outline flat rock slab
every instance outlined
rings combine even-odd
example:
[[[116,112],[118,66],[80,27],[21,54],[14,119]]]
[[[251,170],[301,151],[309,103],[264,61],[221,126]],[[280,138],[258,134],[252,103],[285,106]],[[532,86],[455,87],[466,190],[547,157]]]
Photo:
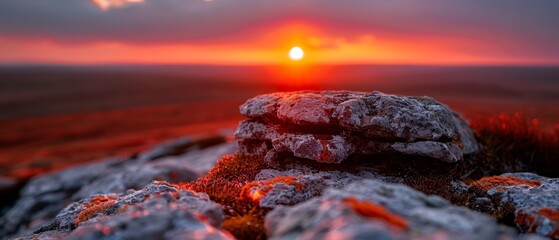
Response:
[[[499,225],[490,216],[470,210],[466,208],[453,206],[446,200],[436,196],[427,195],[401,184],[392,184],[376,180],[362,180],[350,184],[342,189],[327,189],[323,195],[293,206],[278,206],[266,216],[265,223],[270,239],[518,239],[517,234],[513,229]]]
[[[341,91],[328,91],[324,92],[296,92],[267,94],[250,99],[240,107],[241,113],[253,120],[242,121],[235,135],[237,139],[261,140],[271,142],[274,149],[279,152],[289,152],[298,157],[329,163],[339,163],[354,154],[389,154],[398,153],[407,155],[428,157],[447,162],[457,162],[463,159],[463,155],[478,152],[478,146],[473,133],[464,119],[444,105],[429,97],[407,97],[384,94],[379,92],[370,93]]]
[[[556,239],[559,239],[559,179],[542,177],[533,173],[510,173],[497,176],[483,178],[470,184],[469,190],[476,194],[477,196],[472,203],[472,207],[479,208],[501,219],[507,218],[513,215],[515,225],[525,233],[534,233]]]
[[[53,219],[67,204],[96,194],[123,193],[130,189],[139,190],[154,180],[166,181],[173,183],[193,181],[204,174],[225,154],[232,154],[236,149],[236,144],[225,142],[225,137],[220,135],[207,135],[209,136],[185,137],[164,143],[130,158],[122,160],[107,160],[66,169],[33,178],[21,191],[19,200],[0,218],[0,235],[13,236],[28,235],[42,225],[51,223]]]
[[[208,195],[180,189],[173,185],[163,182],[154,182],[137,191],[129,191],[123,194],[102,194],[92,196],[71,204],[64,208],[56,217],[53,223],[40,229],[24,239],[42,239],[52,237],[57,238],[76,239],[186,239],[194,236],[198,239],[235,239],[229,233],[220,229],[220,225],[224,218],[222,207],[208,199]]]

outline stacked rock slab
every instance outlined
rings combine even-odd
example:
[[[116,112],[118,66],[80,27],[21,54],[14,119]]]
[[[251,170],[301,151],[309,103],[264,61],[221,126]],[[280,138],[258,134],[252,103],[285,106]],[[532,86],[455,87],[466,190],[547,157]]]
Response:
[[[378,92],[325,91],[321,92],[304,91],[261,95],[248,100],[240,108],[241,113],[251,119],[241,122],[235,135],[240,141],[240,153],[267,155],[268,159],[276,153],[290,152],[296,157],[329,163],[339,163],[354,155],[385,154],[400,154],[433,158],[450,163],[462,160],[464,155],[476,152],[478,147],[472,132],[464,119],[444,105],[429,97],[408,97],[391,95]]]

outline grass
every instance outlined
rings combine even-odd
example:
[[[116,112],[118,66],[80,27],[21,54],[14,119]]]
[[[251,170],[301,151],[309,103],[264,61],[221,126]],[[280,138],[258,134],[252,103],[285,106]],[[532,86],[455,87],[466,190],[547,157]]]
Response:
[[[479,142],[484,146],[482,164],[493,169],[489,169],[490,173],[495,172],[532,171],[538,174],[550,177],[559,177],[559,123],[552,132],[547,132],[542,130],[537,119],[530,119],[520,113],[510,115],[502,114],[494,117],[482,118],[472,121],[471,125],[475,132]]]

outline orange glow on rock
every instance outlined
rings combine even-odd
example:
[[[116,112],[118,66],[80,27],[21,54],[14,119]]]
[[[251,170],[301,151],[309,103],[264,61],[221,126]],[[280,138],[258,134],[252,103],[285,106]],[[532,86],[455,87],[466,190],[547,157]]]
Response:
[[[284,176],[272,179],[264,181],[259,181],[251,182],[247,184],[241,189],[240,198],[242,200],[247,200],[253,203],[258,204],[262,198],[264,198],[268,192],[272,189],[272,185],[279,183],[284,183],[288,185],[294,184],[298,190],[302,190],[302,185],[294,180],[297,179],[293,176],[284,177]]]
[[[262,192],[264,191],[258,190],[256,191],[251,195],[251,200],[252,198],[253,202],[259,202],[264,196],[265,198],[266,193]]]
[[[541,185],[541,182],[533,180],[526,180],[511,176],[494,176],[492,177],[486,177],[474,182],[470,184],[470,187],[475,187],[480,189],[483,191],[488,191],[493,188],[500,192],[504,192],[506,190],[502,187],[509,186],[526,185],[532,187],[536,187]]]
[[[344,203],[352,207],[353,210],[362,215],[370,218],[382,220],[389,224],[390,224],[398,228],[404,229],[408,227],[407,221],[403,218],[388,211],[383,207],[368,201],[361,201],[357,199],[351,197],[344,200]]]

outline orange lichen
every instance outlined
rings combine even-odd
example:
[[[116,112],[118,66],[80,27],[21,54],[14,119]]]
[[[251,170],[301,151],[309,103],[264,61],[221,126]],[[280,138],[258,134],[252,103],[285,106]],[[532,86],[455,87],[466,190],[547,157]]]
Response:
[[[248,200],[252,202],[258,204],[261,199],[266,196],[267,193],[272,189],[272,185],[279,183],[284,183],[288,185],[294,184],[298,190],[302,190],[303,186],[300,182],[296,182],[296,178],[293,176],[281,176],[269,180],[263,181],[259,181],[251,182],[247,184],[241,189],[240,198],[242,200]],[[259,189],[253,192],[252,189],[254,187],[259,187]]]
[[[320,160],[327,160],[331,158],[332,156],[331,152],[328,149],[328,145],[326,141],[325,140],[321,140],[320,143],[322,145],[322,149],[321,153],[319,157]]]
[[[408,225],[407,221],[403,218],[388,211],[383,207],[368,201],[361,201],[357,199],[349,197],[351,198],[345,198],[344,203],[352,207],[353,210],[362,215],[369,218],[377,219],[382,220],[398,228],[403,229],[407,229]]]
[[[508,186],[512,186],[525,185],[532,187],[536,187],[541,185],[541,182],[533,180],[525,180],[517,177],[511,176],[494,176],[490,177],[486,177],[471,183],[470,186],[481,190],[486,192],[494,188],[499,192],[503,192],[506,190],[502,187]]]
[[[98,196],[92,199],[91,199],[89,203],[84,204],[84,206],[88,208],[108,201],[116,200],[116,198],[112,197],[102,196]]]
[[[553,221],[555,221],[559,222],[559,210],[555,209],[547,208],[543,208],[539,210],[538,209],[537,213],[544,216],[545,217]]]
[[[83,222],[86,221],[97,214],[101,213],[105,211],[115,203],[116,198],[103,196],[97,196],[99,197],[94,198],[88,203],[87,203],[83,205],[87,208],[78,214],[74,223],[77,226]]]
[[[524,213],[520,213],[515,216],[515,224],[526,233],[535,233],[541,223],[532,215]],[[559,210],[552,209],[548,208],[542,208],[534,213],[539,214],[548,219],[557,222],[559,221]],[[555,239],[559,239],[559,227],[557,224],[555,228],[545,236]]]

